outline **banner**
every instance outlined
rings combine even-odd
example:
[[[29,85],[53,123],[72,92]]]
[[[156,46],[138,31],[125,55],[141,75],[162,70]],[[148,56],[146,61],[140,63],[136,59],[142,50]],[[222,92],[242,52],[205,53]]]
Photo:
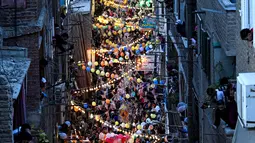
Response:
[[[144,55],[136,59],[137,60],[136,63],[137,63],[136,68],[137,71],[154,71],[155,56],[153,55],[145,55],[144,57]]]

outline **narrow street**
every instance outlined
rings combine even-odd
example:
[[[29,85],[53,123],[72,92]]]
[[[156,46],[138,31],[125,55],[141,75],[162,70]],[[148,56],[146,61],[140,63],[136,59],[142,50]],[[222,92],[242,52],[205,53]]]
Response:
[[[138,143],[254,143],[255,116],[251,113],[255,110],[254,102],[255,68],[255,48],[253,28],[255,27],[254,17],[255,1],[250,0],[85,0],[0,0],[0,131],[0,143]]]

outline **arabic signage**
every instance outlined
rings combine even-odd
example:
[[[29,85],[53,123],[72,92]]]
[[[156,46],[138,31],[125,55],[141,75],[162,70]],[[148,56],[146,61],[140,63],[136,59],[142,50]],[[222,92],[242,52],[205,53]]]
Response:
[[[140,28],[141,26],[142,30],[149,30],[157,28],[156,27],[156,19],[151,17],[145,17],[140,23]]]

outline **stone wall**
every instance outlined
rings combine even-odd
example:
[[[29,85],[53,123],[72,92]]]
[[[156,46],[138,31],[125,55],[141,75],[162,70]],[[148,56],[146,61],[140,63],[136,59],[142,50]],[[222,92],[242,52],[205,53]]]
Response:
[[[41,2],[41,0],[26,0],[26,8],[20,8],[16,10],[16,18],[17,25],[26,25],[30,23],[32,21],[36,21],[39,14],[41,10],[41,8],[38,2]],[[15,24],[15,8],[9,8],[5,7],[7,8],[0,9],[0,26],[6,27],[10,26],[14,26]]]
[[[13,141],[12,126],[13,128],[12,119],[13,121],[12,116],[13,112],[12,103],[12,99],[10,87],[8,81],[4,75],[0,75],[0,137],[1,141],[0,142],[5,143],[12,143]]]
[[[36,33],[28,35],[24,35],[19,37],[14,38],[4,39],[4,46],[13,46],[26,47],[28,50],[28,58],[32,59],[31,60],[31,62],[27,75],[27,95],[26,99],[27,107],[27,116],[28,122],[34,124],[35,126],[39,126],[40,117],[39,113],[40,97],[40,82],[39,63],[39,36],[39,32]]]
[[[200,14],[204,22],[203,24],[205,25],[205,30],[209,32],[210,36],[214,38],[221,43],[221,47],[225,50],[227,56],[235,56],[236,54],[236,49],[237,47],[235,43],[235,36],[237,31],[236,26],[236,14],[235,10],[227,10],[221,5],[219,1],[224,1],[222,0],[215,0],[211,1],[205,0],[197,0],[197,9],[200,10],[201,8],[205,8],[217,11],[215,14],[215,12],[208,12],[207,10],[205,14]],[[221,13],[217,13],[218,12],[223,12]]]

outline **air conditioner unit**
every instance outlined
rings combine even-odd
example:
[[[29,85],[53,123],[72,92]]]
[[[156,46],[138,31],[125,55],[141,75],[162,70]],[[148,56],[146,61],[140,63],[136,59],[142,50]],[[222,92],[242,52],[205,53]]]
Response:
[[[255,73],[240,73],[238,77],[237,78],[237,102],[239,118],[238,118],[241,123],[243,128],[255,128],[255,113],[254,115],[255,107]]]

